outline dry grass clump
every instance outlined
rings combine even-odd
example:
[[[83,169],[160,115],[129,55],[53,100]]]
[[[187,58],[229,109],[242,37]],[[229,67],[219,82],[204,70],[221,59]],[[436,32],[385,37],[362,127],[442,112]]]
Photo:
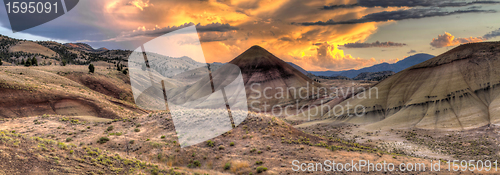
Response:
[[[234,160],[232,161],[231,162],[231,166],[230,170],[232,173],[239,174],[245,173],[250,171],[250,166],[248,162],[240,160]]]

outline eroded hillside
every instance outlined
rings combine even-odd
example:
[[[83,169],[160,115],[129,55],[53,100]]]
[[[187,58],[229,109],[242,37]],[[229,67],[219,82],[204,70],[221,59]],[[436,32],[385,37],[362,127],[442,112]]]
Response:
[[[365,112],[361,116],[349,115],[345,112],[341,115],[336,115],[345,109],[340,108],[332,111],[321,117],[329,122],[343,122],[369,124],[367,127],[372,129],[409,128],[415,127],[425,129],[469,129],[497,123],[500,119],[500,92],[498,86],[500,82],[500,42],[487,42],[462,45],[441,55],[420,64],[414,66],[390,77],[376,85],[378,93],[372,93],[370,97],[368,92],[360,95],[361,98],[353,98],[342,103],[344,106],[348,103],[353,106],[364,106]],[[354,114],[354,108],[350,108],[349,114]]]

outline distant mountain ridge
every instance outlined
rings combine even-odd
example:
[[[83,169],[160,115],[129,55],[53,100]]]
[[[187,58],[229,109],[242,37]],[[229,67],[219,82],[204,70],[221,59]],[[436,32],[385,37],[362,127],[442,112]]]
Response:
[[[109,49],[102,47],[98,49],[95,49],[88,44],[84,43],[66,43],[62,45],[64,45],[64,46],[80,50],[84,51],[93,52],[99,52],[106,51]]]
[[[336,71],[309,71],[313,74],[317,76],[343,76],[351,78],[355,78],[357,76],[362,73],[369,72],[375,72],[392,71],[396,73],[401,71],[414,65],[419,64],[432,58],[436,56],[434,56],[429,54],[420,53],[422,54],[417,54],[406,58],[398,62],[393,64],[385,63],[378,64],[370,67],[363,68],[358,70]]]

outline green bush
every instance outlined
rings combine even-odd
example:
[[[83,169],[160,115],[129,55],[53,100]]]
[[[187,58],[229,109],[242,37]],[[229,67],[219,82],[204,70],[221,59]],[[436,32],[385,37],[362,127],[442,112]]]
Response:
[[[195,167],[200,167],[201,165],[200,161],[196,160],[193,162],[193,165],[197,166]]]
[[[234,146],[235,144],[236,143],[232,142],[231,141],[230,146]]]
[[[66,139],[66,142],[71,142],[73,139],[69,137]]]
[[[210,140],[206,141],[207,146],[212,147],[216,146],[215,145],[215,142]]]
[[[136,132],[140,132],[140,129],[139,128],[135,128],[134,131]]]
[[[163,139],[167,136],[163,135],[162,134],[161,139]]]
[[[107,131],[112,131],[114,128],[114,126],[109,126],[107,129]]]
[[[98,141],[98,143],[102,144],[108,142],[110,139],[106,137],[101,137]]]
[[[224,166],[225,171],[226,170],[230,169],[231,165],[231,163],[227,162],[229,163],[226,163]]]
[[[257,172],[257,173],[261,173],[268,170],[266,169],[268,168],[261,166],[260,166],[256,168]]]

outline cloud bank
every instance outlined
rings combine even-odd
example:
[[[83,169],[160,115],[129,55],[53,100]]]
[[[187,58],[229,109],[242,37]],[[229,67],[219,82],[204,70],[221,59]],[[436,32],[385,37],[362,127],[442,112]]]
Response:
[[[323,26],[333,25],[350,24],[355,24],[373,22],[380,22],[393,21],[391,20],[397,21],[409,19],[417,19],[433,17],[437,17],[455,15],[459,14],[476,13],[495,13],[495,10],[487,10],[471,9],[451,11],[441,11],[443,10],[432,8],[434,9],[413,9],[393,11],[387,11],[376,13],[369,14],[358,19],[354,19],[343,21],[335,21],[331,19],[327,21],[308,22],[300,23],[301,25],[308,26],[312,26],[316,25]]]
[[[458,0],[358,0],[358,2],[359,6],[368,7],[385,7],[383,8],[392,7],[461,7],[473,5],[480,5],[499,4],[500,2],[500,1],[484,1],[480,0],[469,2]]]
[[[349,43],[342,45],[343,47],[348,48],[363,48],[380,47],[399,47],[406,46],[406,44],[404,43],[397,43],[389,41],[385,42],[381,42],[378,41],[371,43]]]
[[[444,33],[446,34],[440,35],[436,38],[434,38],[430,44],[432,47],[439,48],[445,47],[454,46],[461,44],[476,42],[480,42],[485,41],[485,39],[481,37],[476,37],[462,38],[456,37],[451,34],[447,32]]]
[[[483,36],[483,38],[487,39],[491,39],[496,37],[499,36],[500,36],[500,28],[498,29],[493,31]]]

